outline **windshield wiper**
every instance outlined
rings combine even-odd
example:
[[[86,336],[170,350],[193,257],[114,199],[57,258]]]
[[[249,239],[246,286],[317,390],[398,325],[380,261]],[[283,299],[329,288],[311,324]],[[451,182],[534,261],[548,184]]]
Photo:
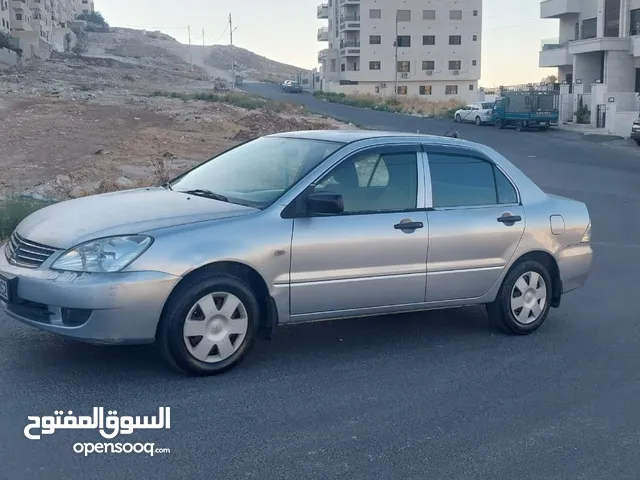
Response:
[[[180,191],[182,193],[189,194],[208,198],[216,200],[225,202],[229,202],[229,200],[226,196],[204,189],[192,189],[194,190]]]

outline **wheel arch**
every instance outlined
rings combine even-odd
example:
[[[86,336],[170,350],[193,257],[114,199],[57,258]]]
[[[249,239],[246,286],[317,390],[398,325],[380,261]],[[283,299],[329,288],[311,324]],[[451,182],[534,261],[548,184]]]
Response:
[[[256,296],[260,310],[259,327],[258,335],[263,338],[270,339],[275,328],[279,324],[278,314],[274,299],[270,294],[267,284],[262,275],[249,265],[235,261],[217,261],[202,266],[192,270],[182,277],[182,279],[176,284],[167,298],[162,310],[161,317],[164,316],[166,309],[174,295],[178,294],[181,288],[196,276],[210,274],[228,274],[239,278],[246,283]]]
[[[513,263],[504,277],[505,280],[507,277],[516,266],[526,261],[535,261],[543,265],[547,269],[552,280],[552,293],[551,306],[555,308],[559,307],[563,289],[562,285],[562,281],[558,264],[554,256],[549,252],[542,250],[536,250],[525,253],[515,261]]]

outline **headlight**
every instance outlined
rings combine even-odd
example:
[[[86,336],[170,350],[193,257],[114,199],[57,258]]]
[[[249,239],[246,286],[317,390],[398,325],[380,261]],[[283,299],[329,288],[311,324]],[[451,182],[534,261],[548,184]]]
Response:
[[[50,269],[65,271],[93,273],[104,273],[117,272],[125,268],[149,248],[153,241],[151,237],[140,235],[111,237],[94,240],[81,244],[67,251],[54,262]]]
[[[591,224],[590,222],[585,232],[581,241],[581,243],[590,243],[591,239]]]

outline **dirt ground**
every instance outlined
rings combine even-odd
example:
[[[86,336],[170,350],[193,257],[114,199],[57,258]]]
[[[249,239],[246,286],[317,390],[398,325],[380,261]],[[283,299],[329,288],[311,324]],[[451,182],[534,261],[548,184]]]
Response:
[[[62,199],[116,189],[153,184],[186,169],[243,140],[268,133],[293,130],[349,128],[338,122],[307,114],[292,105],[279,113],[261,109],[249,111],[226,103],[176,99],[150,95],[153,91],[178,92],[201,92],[211,89],[212,82],[203,71],[189,69],[188,64],[169,55],[163,56],[153,49],[155,57],[132,58],[129,50],[125,60],[99,52],[99,56],[57,56],[48,61],[35,61],[0,74],[0,194],[25,194],[35,197]],[[118,36],[99,37],[101,46],[118,45]],[[148,43],[154,40],[141,38]]]

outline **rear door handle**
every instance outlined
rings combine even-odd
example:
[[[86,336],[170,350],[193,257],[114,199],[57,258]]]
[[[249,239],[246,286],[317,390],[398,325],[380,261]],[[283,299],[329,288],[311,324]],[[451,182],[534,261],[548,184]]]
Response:
[[[512,224],[518,222],[522,220],[521,216],[507,215],[506,214],[496,219],[498,220],[496,221],[507,224]]]
[[[412,230],[417,229],[425,227],[424,226],[423,222],[402,222],[395,225],[394,226],[395,229],[400,230]]]

